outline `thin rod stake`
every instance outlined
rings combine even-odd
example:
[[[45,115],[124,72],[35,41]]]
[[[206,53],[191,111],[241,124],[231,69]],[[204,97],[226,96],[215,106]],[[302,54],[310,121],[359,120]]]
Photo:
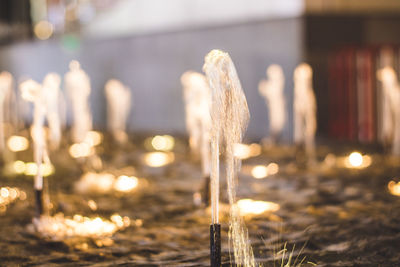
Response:
[[[44,213],[44,209],[43,190],[34,189],[35,193],[36,211],[36,217],[40,217]]]
[[[219,224],[214,224],[210,225],[210,259],[211,267],[220,267],[221,265],[221,225]]]

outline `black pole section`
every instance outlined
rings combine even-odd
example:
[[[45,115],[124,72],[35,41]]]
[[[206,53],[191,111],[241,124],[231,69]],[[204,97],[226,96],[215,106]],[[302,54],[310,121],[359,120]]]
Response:
[[[44,210],[43,199],[43,190],[34,189],[35,193],[36,211],[36,217],[41,217],[39,216],[43,215]]]
[[[210,225],[210,259],[211,267],[220,267],[221,265],[221,225],[219,224],[214,224]]]
[[[207,207],[209,205],[210,199],[210,182],[211,184],[210,176],[207,176],[203,178],[204,182],[201,194],[202,194],[202,200],[205,206]]]

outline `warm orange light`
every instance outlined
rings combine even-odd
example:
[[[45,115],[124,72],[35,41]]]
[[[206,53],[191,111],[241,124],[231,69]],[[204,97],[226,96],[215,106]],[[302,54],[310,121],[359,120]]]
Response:
[[[82,143],[78,143],[71,145],[71,147],[69,149],[69,154],[74,158],[89,157],[87,156],[93,155],[94,152],[91,146],[88,144],[84,142]]]
[[[13,163],[12,167],[14,172],[17,174],[23,174],[25,172],[26,168],[25,163],[22,161],[19,160],[14,162]]]
[[[78,191],[82,193],[92,192],[97,193],[105,193],[110,191],[113,187],[114,182],[115,180],[115,176],[109,173],[101,173],[87,172],[81,177],[79,181],[76,182],[75,186]]]
[[[94,131],[89,131],[86,135],[86,136],[83,142],[73,144],[69,149],[69,153],[73,158],[77,158],[88,157],[94,154],[95,152],[94,147],[102,143],[103,137],[101,133]]]
[[[234,156],[241,159],[245,159],[249,158],[251,154],[250,147],[248,145],[244,144],[242,144],[238,143],[234,145]]]
[[[149,152],[151,153],[146,153],[144,156],[144,161],[148,166],[153,167],[160,167],[164,166],[173,162],[175,158],[173,153],[157,152]]]
[[[393,195],[398,196],[400,196],[400,182],[390,181],[388,185],[389,192]]]
[[[23,151],[28,149],[29,145],[29,143],[28,139],[22,136],[11,136],[7,141],[7,147],[8,147],[10,151],[15,152]]]
[[[361,166],[363,162],[363,158],[361,154],[362,153],[357,152],[353,152],[349,155],[348,160],[349,164],[353,167],[359,167]]]
[[[255,157],[261,154],[261,146],[259,144],[253,143],[249,145],[250,151],[250,155],[251,157]]]
[[[234,145],[234,156],[240,159],[248,159],[248,158],[257,156],[261,154],[261,147],[259,144],[255,144],[255,143],[249,145],[240,143],[238,143]]]
[[[135,189],[139,184],[139,180],[137,177],[131,176],[122,175],[117,178],[112,174],[103,172],[103,173],[86,172],[75,184],[75,189],[81,193],[109,193],[113,191],[113,190],[121,192],[129,192]],[[147,181],[143,180],[144,184]]]
[[[267,177],[268,175],[268,168],[266,166],[262,165],[256,165],[258,166],[254,166],[251,171],[252,176],[257,179],[261,179]]]
[[[118,214],[113,214],[111,217],[111,221],[115,223],[119,228],[127,227],[130,226],[131,222],[129,218],[129,217],[126,216],[122,217]]]
[[[174,138],[172,136],[168,135],[156,135],[156,136],[152,138],[151,143],[152,147],[156,150],[163,151],[170,151],[174,148],[175,142]]]
[[[52,24],[49,22],[44,20],[39,22],[34,26],[34,32],[37,38],[41,40],[45,40],[51,37],[52,33],[53,35],[54,28]]]
[[[280,209],[280,205],[276,203],[265,201],[257,201],[250,199],[242,199],[238,201],[237,200],[237,205],[242,216],[251,215],[259,215],[266,212],[275,212],[279,210]]]
[[[135,176],[127,177],[129,176],[121,175],[123,176],[119,176],[115,182],[114,187],[115,190],[122,192],[128,192],[134,189],[138,186],[139,182],[138,178],[134,177]]]
[[[98,210],[97,209],[97,203],[93,200],[89,200],[88,203],[89,208],[94,211]]]
[[[275,163],[271,163],[266,166],[262,165],[257,165],[252,168],[251,173],[254,178],[259,179],[266,178],[267,176],[274,175],[279,172],[279,166]]]
[[[279,165],[275,163],[270,163],[270,165],[269,163],[267,167],[268,169],[268,174],[270,175],[274,175],[278,173],[279,171]]]
[[[100,132],[94,131],[90,131],[88,132],[87,133],[84,142],[85,143],[92,147],[101,144],[102,140],[103,140],[103,136]]]
[[[345,166],[348,168],[355,168],[359,169],[368,167],[372,162],[372,161],[371,157],[367,155],[363,155],[359,152],[357,152],[355,151],[350,154],[345,162]]]
[[[99,217],[90,218],[77,214],[72,217],[74,218],[66,218],[63,214],[59,213],[54,216],[43,216],[39,219],[34,219],[34,223],[38,232],[45,236],[58,240],[68,237],[99,237],[110,236],[118,230],[130,226],[130,219],[126,216],[122,218],[120,215],[116,214],[112,215],[110,220],[106,220]]]
[[[5,212],[7,209],[7,205],[8,205],[19,199],[21,200],[25,200],[26,198],[26,193],[23,191],[17,188],[9,187],[1,187],[0,190],[0,212]]]
[[[38,171],[38,167],[36,163],[32,162],[27,162],[25,165],[25,169],[24,174],[28,176],[33,176],[37,175]],[[48,164],[44,163],[40,165],[42,177],[43,176],[45,177],[51,175],[54,173],[54,167],[52,164]]]

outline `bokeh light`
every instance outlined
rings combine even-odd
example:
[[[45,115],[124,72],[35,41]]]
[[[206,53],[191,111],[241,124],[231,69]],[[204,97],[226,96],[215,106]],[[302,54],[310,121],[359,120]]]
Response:
[[[24,174],[28,176],[33,176],[37,175],[38,171],[38,167],[36,163],[32,162],[28,162],[26,163],[25,164],[25,169]],[[41,173],[43,177],[49,176],[53,174],[55,170],[53,164],[43,163],[40,165],[41,171]],[[21,166],[22,168],[22,165]]]
[[[174,148],[175,142],[174,138],[172,136],[168,135],[156,135],[156,136],[152,138],[151,143],[152,147],[156,150],[161,151],[170,151]]]
[[[359,152],[355,151],[350,154],[345,161],[345,165],[347,168],[351,168],[360,169],[365,168],[371,165],[372,161],[372,158],[368,155],[363,155]]]
[[[161,167],[169,164],[173,162],[175,158],[173,153],[157,152],[149,152],[144,155],[144,160],[145,164],[151,167]]]
[[[252,168],[251,173],[251,174],[254,178],[259,179],[265,178],[268,176],[277,174],[279,170],[279,168],[278,164],[274,163],[271,163],[266,166],[264,165],[257,165]]]
[[[121,175],[123,176],[119,176],[115,182],[114,187],[115,190],[122,192],[127,192],[131,191],[137,187],[139,183],[139,179],[133,176],[130,177],[125,175]]]
[[[363,158],[361,154],[362,153],[357,152],[353,152],[349,155],[348,160],[351,166],[355,167],[359,167],[361,166],[363,162]]]
[[[69,154],[72,156],[70,157],[76,158],[87,157],[94,154],[93,148],[88,144],[84,142],[82,143],[78,143],[71,145],[71,147],[69,149]]]
[[[255,144],[255,143],[249,145],[240,143],[238,143],[234,145],[234,156],[240,159],[248,159],[248,158],[257,156],[261,154],[261,147],[259,144]]]
[[[52,35],[54,30],[54,26],[49,22],[44,20],[39,22],[34,26],[34,32],[36,37],[41,40],[45,40],[49,39]]]
[[[388,183],[388,187],[389,191],[392,195],[399,196],[400,196],[400,182],[391,181]]]
[[[7,141],[7,147],[8,147],[10,151],[15,152],[23,151],[28,149],[29,147],[29,143],[28,139],[22,136],[11,136]]]
[[[242,199],[236,202],[242,216],[251,215],[259,215],[266,212],[275,212],[279,210],[280,209],[280,205],[276,203],[272,202],[264,201],[258,201],[250,199]]]

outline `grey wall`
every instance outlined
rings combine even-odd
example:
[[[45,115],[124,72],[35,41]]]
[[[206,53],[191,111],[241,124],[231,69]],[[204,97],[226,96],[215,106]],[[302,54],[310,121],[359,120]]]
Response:
[[[188,31],[154,34],[107,40],[94,40],[82,39],[79,49],[73,52],[64,49],[59,40],[39,41],[17,44],[0,48],[0,70],[9,70],[16,77],[28,76],[41,82],[47,72],[53,71],[63,74],[67,71],[69,60],[78,59],[91,78],[92,84],[91,102],[95,125],[100,128],[105,126],[105,100],[103,94],[103,86],[108,79],[116,78],[133,88],[134,104],[128,127],[133,131],[146,131],[172,133],[185,133],[184,111],[180,81],[181,74],[189,69],[201,71],[204,57],[211,49],[218,48],[229,52],[234,62],[249,104],[251,119],[247,135],[248,139],[258,139],[268,134],[268,123],[267,110],[263,100],[258,93],[257,86],[259,81],[265,77],[265,68],[272,63],[282,64],[286,77],[285,89],[289,111],[289,122],[285,128],[284,139],[291,140],[292,125],[292,93],[293,89],[292,74],[294,68],[302,59],[302,18],[291,18],[250,23],[212,28],[197,29]]]

